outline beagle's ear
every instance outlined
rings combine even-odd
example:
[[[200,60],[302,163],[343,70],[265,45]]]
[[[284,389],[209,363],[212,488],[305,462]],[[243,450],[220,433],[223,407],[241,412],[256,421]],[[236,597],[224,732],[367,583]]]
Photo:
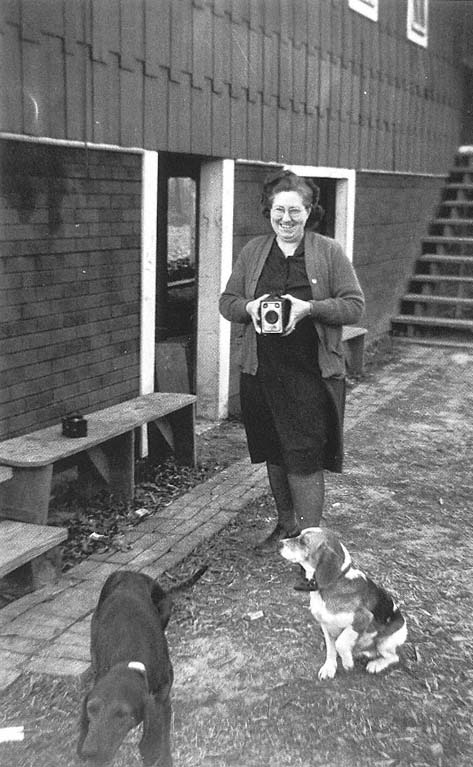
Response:
[[[317,561],[315,571],[315,578],[319,587],[324,588],[328,586],[337,579],[340,573],[343,558],[341,558],[339,553],[326,542],[322,542],[317,551]]]
[[[170,748],[170,740],[171,706],[169,698],[164,702],[156,701],[152,694],[148,694],[144,702],[143,715],[143,735],[140,743],[139,748],[145,767],[158,763],[164,767],[171,767],[172,763]]]

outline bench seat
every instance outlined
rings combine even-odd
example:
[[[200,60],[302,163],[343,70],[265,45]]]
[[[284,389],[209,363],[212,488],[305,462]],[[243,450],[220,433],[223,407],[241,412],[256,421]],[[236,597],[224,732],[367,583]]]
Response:
[[[126,501],[132,498],[134,490],[134,444],[135,430],[145,424],[154,425],[161,433],[174,451],[177,460],[188,465],[195,465],[195,395],[159,392],[144,395],[86,415],[88,426],[87,436],[75,438],[63,437],[61,424],[47,427],[0,443],[0,465],[13,468],[13,477],[0,485],[0,517],[36,524],[45,524],[47,520],[53,468],[54,463],[78,454],[84,454],[110,487],[111,492],[119,499]]]
[[[34,560],[53,549],[68,538],[68,529],[59,527],[36,525],[10,520],[1,520],[0,525],[0,579],[14,570]]]

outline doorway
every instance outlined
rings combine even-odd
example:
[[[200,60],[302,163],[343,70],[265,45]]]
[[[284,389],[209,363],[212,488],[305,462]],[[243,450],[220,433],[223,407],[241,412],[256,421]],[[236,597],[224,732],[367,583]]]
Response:
[[[160,153],[158,179],[156,287],[156,390],[195,393],[196,383],[197,286],[199,223],[198,224],[200,160],[194,156]]]

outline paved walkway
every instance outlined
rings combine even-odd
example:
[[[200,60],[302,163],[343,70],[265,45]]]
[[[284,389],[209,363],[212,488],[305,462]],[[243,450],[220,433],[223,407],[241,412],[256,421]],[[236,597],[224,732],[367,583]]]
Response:
[[[46,586],[0,609],[0,691],[13,682],[22,672],[30,671],[60,675],[79,675],[89,667],[89,644],[90,618],[100,590],[107,576],[117,568],[129,568],[157,577],[180,561],[200,543],[220,530],[248,503],[268,490],[265,466],[253,466],[246,458],[235,463],[179,498],[127,533],[125,542],[131,544],[130,550],[93,555],[70,570],[55,583]],[[400,395],[418,378],[428,372],[429,367],[447,363],[456,350],[407,345],[402,347],[400,357],[368,380],[349,392],[345,425],[346,433],[364,419],[371,419],[378,408]]]

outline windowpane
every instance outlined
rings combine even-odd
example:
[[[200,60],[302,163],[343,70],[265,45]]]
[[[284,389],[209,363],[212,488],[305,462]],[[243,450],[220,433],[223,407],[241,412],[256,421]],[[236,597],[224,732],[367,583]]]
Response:
[[[408,0],[407,29],[407,35],[408,39],[427,48],[428,36],[428,0]]]
[[[167,240],[167,292],[166,315],[167,337],[172,337],[193,334],[196,306],[196,183],[194,179],[186,177],[169,177],[168,182],[168,217]]]
[[[361,14],[374,21],[378,21],[378,0],[348,0],[349,6],[352,10],[356,11]]]

